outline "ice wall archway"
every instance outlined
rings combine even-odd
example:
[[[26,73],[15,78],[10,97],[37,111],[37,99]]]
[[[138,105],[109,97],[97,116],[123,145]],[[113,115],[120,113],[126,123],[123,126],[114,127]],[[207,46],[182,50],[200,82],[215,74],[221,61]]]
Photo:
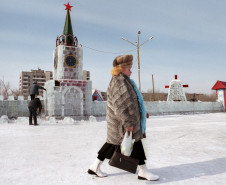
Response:
[[[79,88],[76,86],[66,87],[62,92],[62,107],[61,105],[62,116],[79,116],[83,115],[83,93],[80,88]]]

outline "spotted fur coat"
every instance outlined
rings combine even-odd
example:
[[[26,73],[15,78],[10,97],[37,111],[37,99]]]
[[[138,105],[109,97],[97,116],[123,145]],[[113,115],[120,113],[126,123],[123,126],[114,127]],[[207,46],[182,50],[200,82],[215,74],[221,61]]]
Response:
[[[141,140],[144,137],[141,131],[140,120],[140,116],[139,105],[136,93],[130,80],[126,75],[120,73],[119,75],[113,76],[110,82],[107,92],[107,111],[106,115],[107,125],[107,143],[117,145],[121,144],[123,138],[125,133],[126,128],[133,126],[133,138],[137,141]]]

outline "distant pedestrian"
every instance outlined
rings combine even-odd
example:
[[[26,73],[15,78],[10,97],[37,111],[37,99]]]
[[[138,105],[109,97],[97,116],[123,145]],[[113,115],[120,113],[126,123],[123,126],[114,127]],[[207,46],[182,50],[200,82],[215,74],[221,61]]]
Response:
[[[28,105],[29,113],[30,113],[29,118],[29,125],[33,125],[32,122],[32,116],[34,120],[34,125],[39,125],[37,122],[37,115],[40,115],[41,114],[42,106],[41,102],[39,98],[34,98],[36,99],[31,100]],[[38,114],[37,112],[38,109]]]
[[[39,85],[38,85],[36,81],[34,81],[32,85],[30,87],[30,93],[29,91],[31,98],[31,100],[35,99],[35,95],[39,95],[39,91],[37,90],[41,89],[46,90],[45,88]]]
[[[146,158],[143,146],[141,140],[146,137],[145,130],[146,132],[146,116],[147,116],[144,105],[143,98],[136,85],[134,81],[130,78],[133,61],[133,57],[134,56],[130,55],[117,56],[113,62],[113,68],[111,72],[112,78],[108,87],[107,94],[107,108],[106,112],[107,128],[107,138],[106,142],[99,151],[96,159],[93,163],[88,169],[88,173],[100,177],[105,177],[108,175],[101,171],[100,167],[103,162],[105,158],[110,159],[117,148],[120,148],[121,143],[126,132],[132,131],[132,136],[135,141],[132,152],[130,157],[139,160],[139,166],[138,179],[145,180],[158,180],[159,176],[152,174],[147,168],[145,162]]]

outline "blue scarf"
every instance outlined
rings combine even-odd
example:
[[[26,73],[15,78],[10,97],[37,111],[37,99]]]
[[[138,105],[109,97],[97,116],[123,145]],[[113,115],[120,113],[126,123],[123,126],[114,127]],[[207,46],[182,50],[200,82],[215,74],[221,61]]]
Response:
[[[143,134],[145,133],[146,127],[146,113],[144,104],[143,97],[140,92],[135,83],[131,78],[130,80],[132,83],[135,91],[137,95],[140,109],[141,121],[141,129]]]

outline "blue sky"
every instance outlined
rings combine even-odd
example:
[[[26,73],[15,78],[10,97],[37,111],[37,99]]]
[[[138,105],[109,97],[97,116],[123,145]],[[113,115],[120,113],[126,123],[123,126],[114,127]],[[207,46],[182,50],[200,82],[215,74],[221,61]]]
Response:
[[[164,86],[169,84],[176,73],[183,84],[189,84],[189,88],[184,89],[186,92],[195,93],[212,93],[211,88],[217,80],[226,81],[226,0],[220,0],[116,0],[112,1],[102,0],[72,0],[68,1],[62,0],[40,0],[36,1],[32,0],[9,0],[0,2],[0,69],[1,73],[0,78],[10,82],[12,87],[18,88],[19,84],[19,76],[20,72],[40,68],[48,71],[53,69],[53,61],[52,57],[55,46],[55,41],[57,36],[62,34],[63,30],[66,13],[64,4],[70,3],[73,7],[71,13],[72,24],[74,33],[77,37],[80,44],[99,50],[116,53],[116,54],[98,52],[84,47],[83,68],[91,72],[91,79],[93,83],[93,87],[105,91],[111,78],[110,72],[113,59],[122,52],[132,50],[130,53],[134,55],[134,62],[132,78],[138,83],[137,66],[137,59],[136,48],[132,45],[122,40],[122,36],[133,42],[137,42],[137,31],[141,30],[140,40],[142,42],[153,36],[152,40],[143,45],[140,49],[141,77],[141,84],[142,92],[152,88],[152,74],[154,75],[155,85],[155,90],[167,92]]]

